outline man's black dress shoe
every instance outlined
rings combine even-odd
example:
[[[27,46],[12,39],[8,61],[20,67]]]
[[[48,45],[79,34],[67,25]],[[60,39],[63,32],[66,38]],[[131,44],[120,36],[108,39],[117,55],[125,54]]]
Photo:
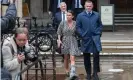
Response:
[[[93,80],[99,80],[99,78],[97,74],[93,74]]]
[[[91,75],[87,75],[86,79],[89,80],[91,80]]]

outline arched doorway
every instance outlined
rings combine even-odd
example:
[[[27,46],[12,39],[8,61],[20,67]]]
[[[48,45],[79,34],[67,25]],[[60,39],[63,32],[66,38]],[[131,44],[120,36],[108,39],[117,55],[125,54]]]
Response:
[[[110,0],[110,3],[113,4],[114,4],[115,8],[115,13],[119,13],[128,14],[132,14],[133,12],[133,0]]]

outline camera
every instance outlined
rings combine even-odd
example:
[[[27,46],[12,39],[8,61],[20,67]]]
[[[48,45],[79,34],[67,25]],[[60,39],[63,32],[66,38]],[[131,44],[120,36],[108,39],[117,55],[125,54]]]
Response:
[[[37,56],[32,49],[31,46],[26,46],[23,48],[19,49],[19,54],[24,54],[25,55],[25,59],[24,62],[26,65],[30,62],[33,62],[37,60]]]

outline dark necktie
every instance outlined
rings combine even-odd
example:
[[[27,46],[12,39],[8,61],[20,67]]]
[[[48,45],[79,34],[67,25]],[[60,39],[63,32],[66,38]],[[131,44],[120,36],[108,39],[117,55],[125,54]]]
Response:
[[[88,12],[88,15],[91,16],[91,12]]]
[[[65,12],[63,12],[63,21],[65,21]]]

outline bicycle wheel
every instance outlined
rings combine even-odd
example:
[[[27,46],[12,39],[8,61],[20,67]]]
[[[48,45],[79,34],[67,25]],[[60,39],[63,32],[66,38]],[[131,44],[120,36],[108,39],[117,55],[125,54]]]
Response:
[[[49,51],[52,47],[53,44],[52,41],[53,43],[52,38],[49,34],[41,34],[40,36],[39,34],[38,40],[39,38],[38,42],[39,40],[39,50],[44,52]]]

